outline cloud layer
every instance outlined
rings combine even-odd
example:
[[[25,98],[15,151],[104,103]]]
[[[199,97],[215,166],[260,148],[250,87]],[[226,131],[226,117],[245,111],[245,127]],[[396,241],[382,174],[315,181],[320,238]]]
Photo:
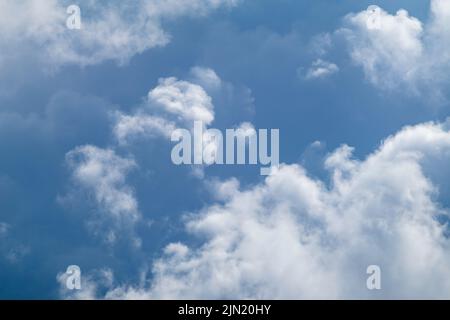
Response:
[[[450,292],[450,242],[447,236],[448,225],[438,222],[448,215],[448,210],[437,201],[439,191],[436,185],[449,177],[436,176],[431,173],[434,166],[450,159],[450,133],[446,124],[426,123],[404,129],[384,141],[380,148],[361,161],[352,158],[352,148],[345,145],[328,156],[324,164],[332,176],[330,184],[311,178],[303,168],[296,164],[282,166],[277,174],[269,177],[262,183],[242,190],[236,180],[212,183],[220,201],[188,216],[186,230],[205,241],[200,247],[189,247],[179,242],[167,245],[164,256],[153,264],[153,277],[139,286],[122,286],[110,290],[106,298],[309,298],[446,298]],[[382,271],[382,290],[377,293],[366,289],[366,267],[374,264],[380,266]]]

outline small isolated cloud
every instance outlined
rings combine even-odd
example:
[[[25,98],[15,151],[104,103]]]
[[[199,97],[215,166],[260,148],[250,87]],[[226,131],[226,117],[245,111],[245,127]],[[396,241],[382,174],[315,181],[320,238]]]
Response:
[[[447,298],[450,292],[450,241],[446,234],[448,226],[440,222],[439,217],[448,216],[448,210],[437,201],[438,185],[450,178],[436,172],[435,168],[446,164],[450,159],[450,133],[446,124],[426,123],[403,129],[383,142],[381,146],[364,160],[353,159],[351,147],[343,145],[325,159],[325,166],[331,177],[330,183],[310,177],[304,168],[297,164],[283,165],[277,173],[266,178],[264,182],[245,189],[235,180],[209,182],[209,187],[215,188],[219,201],[187,217],[187,231],[204,241],[201,246],[188,246],[179,242],[168,245],[162,257],[153,263],[153,275],[150,281],[134,286],[118,286],[108,292],[105,297],[118,299],[129,298],[204,298],[263,299],[286,298],[300,299],[319,298],[371,298],[375,292],[366,289],[366,267],[375,263],[381,267],[383,288],[375,294],[379,298]]]
[[[87,194],[89,198],[93,198],[96,205],[95,216],[91,218],[89,225],[95,233],[100,233],[103,238],[109,243],[114,243],[120,234],[117,231],[127,231],[132,233],[134,225],[141,217],[133,190],[126,182],[127,173],[137,166],[133,159],[123,158],[117,155],[113,150],[107,149],[103,149],[89,145],[78,147],[66,154],[66,161],[69,167],[72,171],[72,179],[76,187]],[[138,244],[139,239],[134,239],[137,241],[133,244]]]
[[[328,77],[338,72],[339,70],[338,66],[335,64],[321,59],[317,59],[317,60],[313,62],[310,68],[309,68],[304,76],[307,80],[315,79],[319,79]]]

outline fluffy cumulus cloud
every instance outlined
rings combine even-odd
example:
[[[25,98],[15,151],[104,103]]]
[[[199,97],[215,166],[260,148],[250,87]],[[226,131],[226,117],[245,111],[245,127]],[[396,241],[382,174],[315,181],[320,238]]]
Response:
[[[127,173],[136,166],[134,160],[118,156],[113,150],[107,149],[103,149],[89,145],[78,147],[66,154],[66,159],[67,163],[72,171],[72,178],[75,186],[88,195],[88,198],[93,198],[97,209],[95,216],[90,219],[89,224],[93,231],[100,234],[109,243],[114,243],[119,235],[121,235],[125,232],[133,232],[133,228],[135,224],[141,217],[133,190],[126,182]],[[135,244],[139,246],[139,240],[135,238]]]
[[[209,125],[214,119],[213,107],[211,99],[202,87],[186,81],[180,81],[172,77],[170,78],[160,79],[159,85],[149,92],[149,101],[154,103],[155,106],[170,114],[176,116],[177,120],[188,121],[201,121]]]
[[[449,41],[450,29],[449,17],[450,7],[450,0],[431,0],[431,18],[425,23],[412,16],[405,10],[399,10],[395,14],[391,14],[377,6],[370,6],[367,10],[354,14],[347,15],[345,19],[346,26],[338,31],[347,40],[351,56],[354,62],[363,68],[366,78],[375,86],[385,89],[403,88],[415,93],[425,86],[427,90],[431,88],[434,94],[440,95],[440,90],[435,87],[448,79],[447,75],[450,69]]]
[[[194,121],[201,121],[205,126],[210,124],[214,119],[214,108],[211,97],[207,93],[201,86],[187,81],[179,80],[173,77],[159,79],[159,85],[149,92],[146,103],[133,114],[129,115],[121,113],[116,113],[116,123],[113,130],[116,138],[120,144],[125,144],[131,139],[141,136],[162,136],[169,137],[175,128],[180,126],[191,128]],[[217,83],[215,77],[213,83]]]
[[[40,63],[44,63],[52,68],[66,64],[91,65],[107,60],[115,60],[121,63],[125,62],[131,57],[153,47],[163,46],[170,41],[170,36],[162,27],[163,21],[183,16],[198,16],[204,15],[215,9],[223,6],[230,7],[236,4],[237,0],[202,0],[188,1],[172,0],[168,1],[158,0],[147,1],[141,0],[135,1],[131,4],[121,1],[110,2],[83,0],[76,2],[81,10],[81,30],[72,30],[67,28],[66,22],[69,15],[66,11],[72,1],[42,0],[25,0],[23,1],[1,1],[0,6],[0,44],[4,49],[0,55],[0,62],[5,64],[15,56],[28,53],[38,57]]]
[[[381,146],[364,160],[353,159],[351,147],[344,145],[328,156],[324,162],[332,177],[329,183],[310,177],[302,166],[295,164],[282,166],[278,172],[255,186],[242,188],[236,179],[209,182],[209,186],[217,193],[217,202],[187,217],[187,231],[204,240],[200,247],[190,247],[181,243],[173,243],[167,246],[162,257],[153,264],[153,277],[137,286],[120,286],[108,291],[106,298],[447,298],[450,293],[450,244],[447,225],[448,211],[439,201],[439,185],[450,177],[434,172],[433,168],[450,160],[450,132],[447,124],[426,123],[403,129],[384,141]],[[368,265],[377,265],[381,267],[382,291],[371,291],[366,288],[367,270]]]
[[[209,165],[213,162],[218,151],[218,142],[214,135],[206,131],[215,119],[215,111],[210,92],[218,93],[223,88],[227,90],[231,88],[229,84],[223,82],[213,69],[202,67],[195,67],[190,70],[190,81],[180,80],[174,77],[164,78],[159,79],[158,85],[149,92],[146,101],[134,113],[128,114],[117,111],[114,115],[115,121],[113,132],[118,144],[125,147],[140,138],[161,138],[177,140],[177,129],[186,129],[193,132],[195,123],[200,122],[203,133],[201,144],[195,144],[201,148],[194,151],[203,154],[208,153],[210,161],[204,158],[204,164]],[[250,122],[243,122],[236,127],[238,135],[249,136],[254,135],[256,131]],[[194,177],[204,178],[204,166],[199,164],[192,166]]]
[[[146,137],[155,138],[161,137],[170,138],[173,131],[178,128],[184,128],[192,130],[195,121],[201,121],[205,130],[213,123],[216,117],[216,112],[212,97],[223,98],[221,94],[230,96],[226,99],[227,105],[232,102],[235,89],[232,84],[223,81],[213,69],[197,66],[190,69],[188,80],[180,80],[174,77],[160,78],[157,86],[150,90],[143,104],[138,107],[134,112],[128,114],[119,111],[114,113],[114,120],[113,133],[119,145],[126,145],[138,138]],[[246,132],[254,126],[249,122],[243,122],[239,128]],[[250,94],[247,93],[245,99],[249,99]]]

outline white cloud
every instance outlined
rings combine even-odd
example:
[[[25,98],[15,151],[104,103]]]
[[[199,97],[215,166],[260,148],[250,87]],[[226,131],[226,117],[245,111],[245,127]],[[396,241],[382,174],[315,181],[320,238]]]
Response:
[[[214,108],[211,98],[202,87],[196,84],[171,77],[160,79],[158,85],[149,92],[147,101],[144,106],[140,108],[132,115],[127,115],[120,113],[116,113],[116,122],[113,130],[116,138],[120,144],[125,144],[134,138],[139,136],[148,137],[158,136],[169,137],[175,128],[180,127],[192,128],[194,121],[202,121],[205,126],[211,124],[214,119]],[[213,74],[209,72],[209,77]],[[213,81],[217,81],[214,77]]]
[[[338,66],[335,64],[321,59],[317,59],[317,60],[313,62],[311,66],[306,73],[305,78],[308,79],[326,78],[327,77],[338,72],[339,70]]]
[[[118,112],[113,113],[114,122],[113,133],[119,145],[126,145],[138,138],[169,138],[175,129],[182,128],[192,130],[195,121],[202,121],[205,130],[214,122],[216,115],[212,96],[218,100],[225,100],[227,104],[235,102],[233,95],[234,87],[229,83],[223,81],[213,69],[198,66],[191,68],[189,75],[189,81],[181,80],[174,77],[160,78],[157,86],[150,90],[144,103],[133,112],[129,114]],[[250,122],[244,122],[238,127],[248,134],[250,129],[255,130]],[[245,99],[249,99],[250,93],[246,92]],[[201,167],[199,172],[202,176]]]
[[[221,201],[226,201],[230,199],[239,192],[240,183],[239,180],[234,177],[224,181],[221,181],[217,179],[213,179],[205,182],[209,192],[211,192],[215,199]]]
[[[83,0],[76,2],[81,9],[82,25],[81,30],[69,30],[66,26],[67,13],[66,8],[73,3],[69,1],[45,0],[26,0],[24,1],[1,1],[0,6],[0,46],[5,49],[0,54],[0,62],[7,63],[6,61],[27,51],[38,57],[40,62],[52,68],[67,64],[75,64],[83,66],[96,64],[106,60],[113,60],[123,63],[130,59],[133,55],[141,53],[150,48],[166,45],[170,40],[170,35],[162,29],[161,24],[163,20],[172,19],[183,16],[202,16],[222,6],[232,7],[238,2],[234,0],[197,0],[188,2],[179,0],[164,1],[160,0],[154,1],[136,0],[132,5],[122,1],[118,1],[113,4],[101,1]]]
[[[236,132],[238,136],[240,135],[244,137],[248,137],[251,136],[256,135],[256,131],[252,123],[248,122],[242,122],[240,125],[235,128]]]
[[[214,119],[214,112],[211,98],[201,86],[185,81],[179,80],[173,77],[168,78],[159,79],[159,85],[149,92],[149,103],[176,117],[177,119],[185,122],[202,121],[205,125],[209,125]]]
[[[299,165],[283,165],[276,174],[268,177],[263,183],[244,189],[234,180],[214,184],[221,202],[206,207],[200,212],[188,216],[187,230],[204,241],[200,247],[191,247],[178,243],[169,245],[161,258],[154,263],[152,286],[118,287],[106,294],[108,298],[343,298],[446,298],[450,293],[450,241],[445,234],[449,227],[438,222],[437,217],[449,213],[437,200],[439,181],[446,181],[450,178],[432,170],[450,160],[450,132],[445,124],[426,123],[403,129],[395,135],[386,139],[380,147],[363,161],[352,159],[352,148],[343,146],[328,156],[325,162],[332,178],[330,184],[314,179]],[[373,264],[380,265],[382,273],[382,290],[377,292],[366,290],[366,267]]]
[[[97,206],[99,210],[98,216],[92,218],[90,224],[94,229],[95,232],[100,232],[107,242],[114,243],[118,236],[117,230],[126,230],[133,231],[133,226],[141,217],[135,197],[132,188],[126,184],[126,177],[129,171],[133,169],[136,165],[134,160],[117,156],[113,150],[107,149],[103,149],[89,145],[78,147],[66,154],[66,161],[72,170],[72,178],[75,184],[83,190],[94,197]],[[135,239],[135,244],[139,245],[139,239]],[[106,231],[102,229],[106,227]]]
[[[349,14],[345,19],[346,26],[338,31],[347,41],[352,59],[355,63],[363,68],[366,77],[373,85],[385,89],[402,88],[414,93],[430,91],[439,99],[441,92],[440,86],[447,80],[450,69],[450,56],[448,52],[450,45],[450,24],[449,20],[450,0],[431,0],[431,16],[428,22],[424,23],[414,17],[410,16],[406,10],[399,10],[395,15],[391,14],[376,6],[370,6],[367,10],[354,14]]]
[[[215,90],[219,89],[222,85],[222,81],[215,71],[209,68],[201,67],[198,66],[191,68],[190,72],[192,77],[192,82],[193,82],[201,86],[206,89],[211,90]]]
[[[175,129],[182,128],[193,131],[194,121],[201,121],[204,130],[208,128],[216,118],[212,98],[208,93],[214,90],[217,94],[219,89],[225,88],[228,90],[233,87],[227,83],[224,84],[214,70],[202,67],[195,67],[190,70],[191,81],[180,80],[174,77],[161,78],[155,88],[151,89],[145,102],[131,114],[126,114],[119,112],[114,112],[114,122],[113,133],[119,145],[125,146],[140,138],[163,138],[169,140]],[[217,149],[216,140],[204,131],[203,140],[203,150],[207,149],[213,154]],[[241,129],[238,133],[246,135],[257,133],[250,122],[243,122],[236,129]],[[191,172],[196,178],[204,179],[204,165],[192,165]]]
[[[126,144],[135,137],[162,136],[169,138],[171,134],[176,128],[174,123],[163,118],[156,116],[148,115],[139,110],[135,115],[128,115],[118,112],[116,114],[116,123],[113,130],[116,138],[119,144],[124,145]]]
[[[422,59],[423,51],[422,35],[423,31],[422,23],[417,19],[410,16],[406,10],[399,10],[395,15],[391,15],[380,8],[376,7],[370,7],[370,8],[357,14],[347,15],[346,20],[350,28],[344,31],[347,39],[350,45],[351,55],[354,61],[363,67],[365,73],[369,80],[376,85],[391,87],[396,85],[398,81],[410,83],[415,81],[417,76],[418,68]]]

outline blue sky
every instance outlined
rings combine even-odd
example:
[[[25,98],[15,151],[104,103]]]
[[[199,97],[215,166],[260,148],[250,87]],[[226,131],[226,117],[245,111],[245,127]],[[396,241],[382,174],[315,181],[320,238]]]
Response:
[[[407,298],[448,297],[450,293],[450,247],[448,227],[450,134],[448,130],[450,46],[449,1],[347,1],[249,0],[137,1],[127,5],[122,2],[80,1],[82,30],[70,30],[65,27],[67,1],[4,1],[0,15],[0,298],[314,298]],[[208,127],[224,130],[249,122],[256,128],[279,128],[281,172],[269,177],[260,176],[258,166],[206,166],[200,175],[191,166],[175,166],[170,159],[172,144],[166,134],[145,123],[157,118],[183,128],[198,115],[185,104],[183,87],[195,90],[193,99],[206,112],[210,98],[214,117]],[[83,290],[71,293],[64,289],[64,270],[74,263],[82,269]],[[175,114],[148,93],[157,88],[162,95],[178,90],[183,110]],[[371,264],[381,265],[384,289],[372,292],[365,288],[366,267]],[[117,131],[122,116],[138,121],[126,128],[126,142],[121,144]],[[379,26],[372,30],[366,23],[369,5],[377,5]],[[172,85],[163,82],[173,76]]]

